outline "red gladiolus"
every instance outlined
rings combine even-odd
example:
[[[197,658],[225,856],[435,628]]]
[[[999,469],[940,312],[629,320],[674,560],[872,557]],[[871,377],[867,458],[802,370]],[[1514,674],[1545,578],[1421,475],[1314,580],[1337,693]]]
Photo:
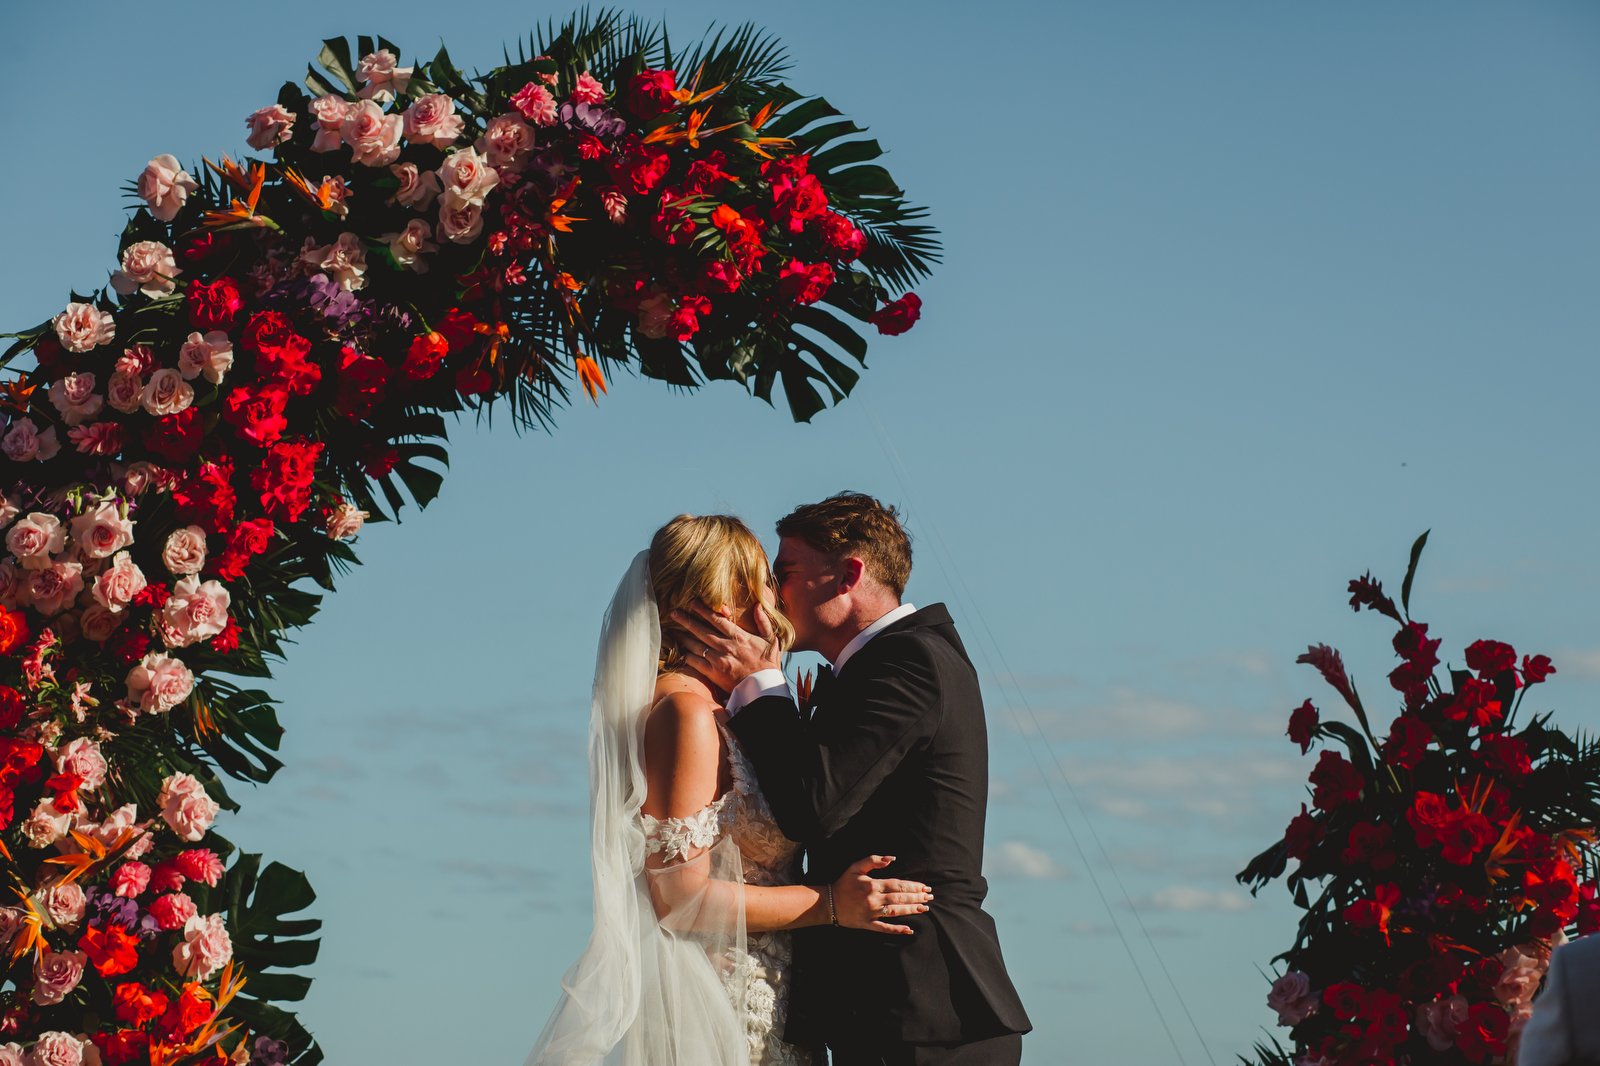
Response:
[[[208,993],[198,984],[190,983],[184,986],[177,1001],[172,1005],[161,1019],[160,1027],[170,1038],[186,1038],[208,1022],[215,1015],[215,1006]]]
[[[9,655],[24,644],[31,636],[25,617],[21,611],[0,606],[0,654]]]
[[[210,644],[211,649],[220,654],[230,654],[238,649],[240,641],[241,630],[235,618],[230,617],[225,628],[211,639]]]
[[[1551,660],[1548,656],[1540,654],[1531,657],[1523,656],[1522,670],[1524,683],[1530,685],[1543,682],[1552,674],[1557,672]]]
[[[802,174],[785,188],[774,187],[775,197],[773,212],[773,220],[793,234],[802,233],[808,222],[814,219],[823,218],[828,212],[828,201],[821,182],[815,175]]]
[[[196,280],[189,284],[186,296],[186,305],[191,326],[200,331],[225,330],[230,327],[243,306],[238,287],[229,277],[221,277],[209,283]]]
[[[78,940],[78,947],[85,952],[101,976],[109,977],[128,972],[135,968],[138,962],[137,948],[140,940],[119,923],[112,923],[102,928],[91,925]]]
[[[1384,759],[1392,766],[1404,769],[1413,769],[1420,764],[1433,737],[1433,731],[1415,714],[1402,714],[1393,721],[1390,732],[1381,749]]]
[[[174,489],[172,494],[181,521],[198,525],[210,533],[221,533],[226,531],[234,521],[235,494],[231,481],[234,472],[231,460],[225,459],[218,462],[203,463],[195,473],[182,479]]]
[[[694,160],[689,166],[685,180],[686,191],[702,194],[706,194],[737,177],[721,169],[727,160],[725,155],[720,151],[712,151],[702,158]]]
[[[437,324],[436,331],[445,338],[450,352],[463,352],[482,337],[477,330],[480,321],[472,314],[459,308],[451,308]]]
[[[1361,773],[1342,756],[1335,752],[1324,750],[1321,755],[1318,763],[1309,776],[1311,782],[1314,786],[1313,805],[1322,810],[1330,811],[1349,803],[1359,800],[1364,782]]]
[[[309,505],[316,463],[325,445],[320,442],[286,441],[272,445],[262,466],[251,474],[251,487],[258,491],[262,507],[273,520],[288,523],[295,523]]]
[[[1392,847],[1393,831],[1389,825],[1362,823],[1353,827],[1340,859],[1348,865],[1365,865],[1376,872],[1393,867],[1396,861],[1396,855]]]
[[[1468,1018],[1458,1029],[1456,1045],[1470,1062],[1477,1064],[1488,1062],[1504,1053],[1510,1020],[1507,1011],[1499,1003],[1475,1003],[1469,1009]]]
[[[208,573],[224,581],[233,581],[243,575],[251,559],[264,552],[270,547],[275,530],[274,522],[268,518],[257,518],[243,522],[231,529],[225,549],[212,559],[207,568]]]
[[[1437,652],[1442,642],[1439,638],[1428,640],[1428,626],[1423,623],[1410,622],[1402,626],[1393,639],[1392,644],[1397,655],[1409,662],[1420,664],[1425,671],[1430,672],[1440,663]]]
[[[76,791],[83,784],[84,779],[80,774],[56,774],[45,781],[45,789],[53,794],[52,802],[56,810],[64,813],[77,811],[83,807]]]
[[[129,666],[138,661],[149,651],[151,640],[149,635],[134,629],[123,628],[112,634],[105,643],[105,649],[108,655],[125,666]]]
[[[252,386],[241,386],[231,391],[223,402],[223,419],[234,427],[239,438],[259,447],[267,447],[279,440],[289,426],[285,413],[289,392],[284,385],[275,381],[268,381]]]
[[[449,349],[448,341],[441,333],[434,331],[414,337],[409,346],[406,358],[402,366],[402,373],[408,380],[419,381],[430,379],[437,372]]]
[[[1323,831],[1315,817],[1308,812],[1303,803],[1300,813],[1292,819],[1285,831],[1284,841],[1286,854],[1292,858],[1303,861],[1308,857],[1315,846],[1322,839]]]
[[[877,310],[867,319],[884,335],[899,335],[908,331],[920,318],[922,302],[914,292],[907,294]]]
[[[1287,735],[1291,741],[1299,745],[1303,754],[1307,753],[1315,732],[1319,724],[1319,715],[1311,700],[1308,699],[1292,712],[1288,725]]]
[[[95,1033],[90,1035],[91,1040],[100,1053],[105,1066],[142,1066],[150,1061],[150,1036],[139,1029],[123,1029],[113,1033]]]
[[[700,328],[702,318],[710,314],[712,307],[711,301],[704,296],[696,295],[685,295],[681,300],[669,323],[668,332],[680,342],[689,340]]]
[[[361,460],[364,472],[373,479],[380,479],[388,475],[398,463],[400,457],[397,449],[382,443],[374,443],[363,449]]]
[[[1523,892],[1526,898],[1564,924],[1572,920],[1578,913],[1579,897],[1576,877],[1572,868],[1565,859],[1558,856],[1530,864],[1524,872]]]
[[[1403,620],[1393,602],[1383,591],[1381,583],[1372,577],[1369,570],[1364,576],[1349,582],[1350,604],[1352,610],[1358,612],[1363,606],[1389,617],[1399,623]]]
[[[1519,738],[1501,734],[1492,734],[1480,738],[1479,749],[1487,768],[1505,778],[1517,780],[1531,772],[1531,763],[1526,744]]]
[[[1490,682],[1468,677],[1460,685],[1453,700],[1442,709],[1445,717],[1457,721],[1466,721],[1470,727],[1485,728],[1502,717],[1503,711],[1494,685]]]
[[[1491,640],[1478,640],[1466,649],[1465,658],[1468,668],[1474,670],[1482,677],[1493,677],[1513,668],[1516,663],[1516,654],[1513,648],[1506,644]]]
[[[143,434],[142,440],[147,449],[162,459],[175,465],[185,463],[197,453],[203,441],[204,430],[200,408],[191,406],[176,413],[158,418]]]
[[[113,1004],[117,1020],[128,1026],[141,1027],[163,1014],[168,1008],[168,997],[162,991],[149,989],[137,982],[127,982],[117,986],[113,993]]]
[[[1446,861],[1456,865],[1468,865],[1475,855],[1498,840],[1500,833],[1489,819],[1480,813],[1464,809],[1458,811],[1441,826],[1438,834],[1442,849],[1442,856]]]
[[[703,268],[702,288],[708,292],[732,293],[738,290],[744,279],[740,270],[733,263],[720,259],[707,262]]]
[[[339,387],[335,403],[336,409],[350,419],[362,419],[371,416],[383,399],[386,392],[389,371],[387,365],[381,360],[346,346],[341,351]]]
[[[828,263],[805,264],[796,259],[785,265],[780,272],[778,287],[780,293],[798,304],[812,304],[823,296],[834,281],[834,270]]]
[[[824,246],[832,256],[846,262],[856,260],[867,248],[867,239],[864,233],[854,225],[852,221],[844,216],[830,211],[825,214],[820,225]]]

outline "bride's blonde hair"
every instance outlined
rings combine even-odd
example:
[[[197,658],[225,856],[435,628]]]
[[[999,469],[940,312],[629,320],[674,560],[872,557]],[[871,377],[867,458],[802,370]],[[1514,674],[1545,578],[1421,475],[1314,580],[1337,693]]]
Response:
[[[683,513],[662,526],[652,538],[648,559],[654,596],[659,610],[662,634],[659,668],[663,673],[683,666],[686,655],[680,643],[684,632],[670,619],[673,609],[690,610],[697,600],[714,609],[729,608],[738,616],[760,601],[760,590],[772,583],[769,561],[756,535],[738,518],[725,515],[696,516]],[[793,627],[777,609],[766,608],[779,647],[786,649],[793,643]]]

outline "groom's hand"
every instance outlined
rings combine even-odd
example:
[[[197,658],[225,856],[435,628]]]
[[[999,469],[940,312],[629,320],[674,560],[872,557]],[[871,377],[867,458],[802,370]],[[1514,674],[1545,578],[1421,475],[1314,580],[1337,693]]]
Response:
[[[761,670],[781,669],[782,654],[765,610],[757,605],[754,616],[757,632],[751,633],[726,616],[716,613],[702,603],[695,603],[690,611],[674,610],[671,617],[687,634],[683,642],[688,662],[708,680],[725,691],[731,691],[743,679]]]

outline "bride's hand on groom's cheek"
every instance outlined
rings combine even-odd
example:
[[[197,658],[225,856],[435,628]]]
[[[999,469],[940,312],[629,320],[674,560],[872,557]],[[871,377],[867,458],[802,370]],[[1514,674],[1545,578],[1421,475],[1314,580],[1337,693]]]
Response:
[[[855,862],[832,886],[834,906],[840,926],[898,935],[913,935],[913,930],[906,925],[892,924],[887,920],[926,913],[934,897],[931,887],[920,882],[901,879],[875,879],[870,874],[894,862],[894,856],[869,856]]]
[[[755,613],[756,632],[747,631],[735,621],[702,603],[696,603],[688,610],[674,610],[670,618],[686,632],[683,644],[689,663],[709,680],[726,690],[731,690],[739,681],[761,670],[781,668],[781,654],[768,615],[758,607]]]

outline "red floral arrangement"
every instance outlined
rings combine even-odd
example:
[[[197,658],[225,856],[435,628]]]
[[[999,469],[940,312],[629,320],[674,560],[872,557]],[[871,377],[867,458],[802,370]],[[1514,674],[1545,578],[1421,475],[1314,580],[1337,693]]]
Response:
[[[1554,947],[1568,937],[1600,930],[1594,826],[1600,819],[1600,743],[1578,743],[1537,715],[1519,727],[1517,717],[1529,689],[1556,673],[1547,655],[1517,655],[1511,645],[1483,638],[1465,647],[1461,667],[1441,667],[1441,639],[1409,615],[1409,596],[1426,533],[1414,544],[1398,607],[1370,574],[1349,582],[1350,606],[1391,619],[1397,665],[1387,678],[1402,706],[1380,741],[1336,649],[1315,645],[1297,660],[1317,668],[1357,723],[1327,720],[1310,699],[1291,713],[1287,735],[1305,753],[1326,741],[1309,776],[1311,795],[1279,841],[1252,861],[1238,877],[1255,892],[1296,864],[1285,880],[1304,916],[1267,1000],[1293,1039],[1294,1050],[1257,1044],[1255,1061],[1267,1066],[1334,1066],[1508,1062]]]

